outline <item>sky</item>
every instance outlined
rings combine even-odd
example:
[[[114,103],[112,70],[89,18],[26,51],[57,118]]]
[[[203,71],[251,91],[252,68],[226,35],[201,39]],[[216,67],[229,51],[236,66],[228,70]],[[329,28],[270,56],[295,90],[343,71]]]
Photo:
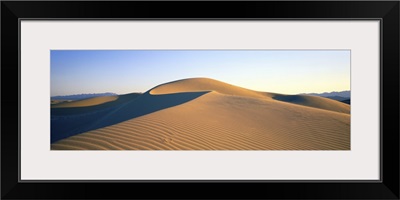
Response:
[[[136,92],[145,92],[154,87],[161,84],[181,79],[200,77],[210,78],[238,86],[258,91],[286,94],[315,93],[350,90],[350,50],[344,50],[207,50],[51,50],[51,64],[50,68],[51,74],[51,96],[91,93],[98,93],[111,92],[119,94],[124,94]]]

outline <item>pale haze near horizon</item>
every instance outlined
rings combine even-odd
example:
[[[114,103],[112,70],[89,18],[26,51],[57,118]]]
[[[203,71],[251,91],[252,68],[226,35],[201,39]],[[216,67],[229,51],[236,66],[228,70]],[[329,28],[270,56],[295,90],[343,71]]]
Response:
[[[124,94],[136,92],[145,92],[158,85],[169,82],[182,79],[200,77],[210,78],[252,90],[285,94],[317,93],[350,90],[350,50],[344,50],[51,50],[51,96],[111,92],[119,94]]]

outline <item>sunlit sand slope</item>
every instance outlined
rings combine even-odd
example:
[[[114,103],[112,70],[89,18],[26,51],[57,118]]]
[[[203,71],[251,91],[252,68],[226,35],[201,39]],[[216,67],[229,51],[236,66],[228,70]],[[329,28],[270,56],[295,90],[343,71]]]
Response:
[[[350,105],[334,100],[327,98],[317,96],[299,95],[286,95],[276,94],[273,98],[280,101],[311,107],[327,110],[344,113],[350,114]]]
[[[187,79],[158,86],[113,113],[101,118],[102,123],[114,119],[124,113],[135,112],[138,108],[148,110],[153,107],[145,105],[159,105],[160,107],[115,124],[66,138],[52,144],[51,149],[56,150],[78,149],[85,150],[350,150],[350,124],[349,105],[338,102],[323,101],[326,98],[316,98],[282,99],[284,95],[252,91],[209,79]],[[172,104],[174,100],[182,102],[178,104]],[[327,102],[329,106],[323,104]],[[183,102],[182,98],[186,98]]]
[[[150,94],[155,95],[170,94],[174,93],[189,92],[211,91],[215,91],[224,94],[239,96],[258,98],[272,97],[274,93],[267,93],[259,92],[243,88],[229,84],[219,81],[207,78],[192,78],[190,79],[186,79],[175,81],[160,85],[150,90]]]
[[[300,95],[287,95],[272,93],[255,91],[243,88],[208,78],[193,78],[189,79],[185,79],[172,82],[161,85],[156,87],[150,91],[150,94],[156,95],[186,92],[211,91],[215,91],[224,94],[247,97],[258,98],[264,98],[264,100],[277,100],[295,104],[318,108],[328,110],[345,113],[350,113],[350,106],[340,102],[330,99],[316,96]]]
[[[117,100],[118,98],[118,96],[100,96],[102,97],[97,97],[86,99],[68,102],[64,102],[52,105],[51,107],[54,108],[58,108],[77,107],[81,107],[92,106],[101,104]]]

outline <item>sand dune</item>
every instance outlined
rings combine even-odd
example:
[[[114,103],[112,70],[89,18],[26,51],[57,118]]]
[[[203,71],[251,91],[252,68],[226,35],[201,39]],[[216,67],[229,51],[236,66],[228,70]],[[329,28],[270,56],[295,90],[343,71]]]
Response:
[[[84,107],[97,105],[109,102],[114,101],[118,99],[118,96],[100,96],[102,97],[97,97],[86,99],[68,102],[64,102],[55,104],[50,107],[54,108],[58,108],[77,107]]]
[[[97,126],[91,126],[96,123],[102,118],[109,115],[111,113],[138,98],[142,94],[135,93],[131,93],[133,94],[119,95],[117,99],[100,104],[96,105],[98,96],[94,98],[83,100],[86,105],[92,105],[88,106],[69,107],[70,105],[66,107],[51,107],[51,143],[55,142],[61,139],[98,128],[104,127],[111,124],[100,124]],[[95,100],[92,103],[91,100]]]
[[[333,111],[346,113],[350,114],[350,107],[340,102],[330,99],[322,97],[315,96],[301,95],[285,95],[273,93],[263,92],[254,91],[211,79],[205,78],[193,78],[191,79],[185,79],[172,82],[168,83],[158,86],[151,90],[150,89],[150,94],[156,95],[186,92],[213,91],[221,93],[230,95],[247,97],[258,98],[262,98],[265,100],[279,100],[285,102],[297,104],[311,107],[329,110]]]
[[[69,100],[51,100],[51,105],[56,104],[68,102],[72,102]]]
[[[338,101],[327,98],[317,96],[299,95],[286,95],[276,94],[273,98],[280,101],[290,103],[306,106],[316,108],[333,111],[337,112],[350,114],[350,106]]]
[[[202,78],[195,78],[176,81],[158,86],[138,97],[120,104],[107,113],[97,117],[95,121],[85,124],[88,131],[56,141],[50,147],[54,150],[80,149],[95,150],[107,149],[122,150],[350,150],[350,106],[346,104],[321,97],[315,97],[299,95],[285,95],[254,91],[238,87],[215,80]]]
[[[258,98],[271,97],[273,96],[273,93],[264,93],[251,90],[243,88],[229,84],[219,81],[207,78],[192,78],[190,79],[186,79],[175,81],[160,85],[150,90],[150,94],[154,95],[158,95],[175,93],[190,92],[213,91],[218,92],[224,94],[239,96]]]

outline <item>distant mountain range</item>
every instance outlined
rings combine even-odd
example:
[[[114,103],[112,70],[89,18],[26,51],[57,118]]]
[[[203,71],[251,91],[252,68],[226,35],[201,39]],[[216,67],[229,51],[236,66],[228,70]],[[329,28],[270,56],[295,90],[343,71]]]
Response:
[[[337,96],[347,98],[347,99],[350,98],[350,91],[339,91],[341,92],[333,91],[335,92],[331,92],[317,93],[305,93],[308,95],[318,96],[327,97]]]
[[[118,95],[115,93],[108,92],[106,93],[98,93],[80,94],[71,95],[59,96],[55,96],[51,97],[51,100],[78,100],[90,98],[102,96],[113,96]]]
[[[328,98],[343,102],[344,103],[350,104],[351,94],[350,96],[350,91],[339,91],[341,92],[334,91],[334,92],[316,93],[303,93],[305,94],[315,96],[319,96]]]

